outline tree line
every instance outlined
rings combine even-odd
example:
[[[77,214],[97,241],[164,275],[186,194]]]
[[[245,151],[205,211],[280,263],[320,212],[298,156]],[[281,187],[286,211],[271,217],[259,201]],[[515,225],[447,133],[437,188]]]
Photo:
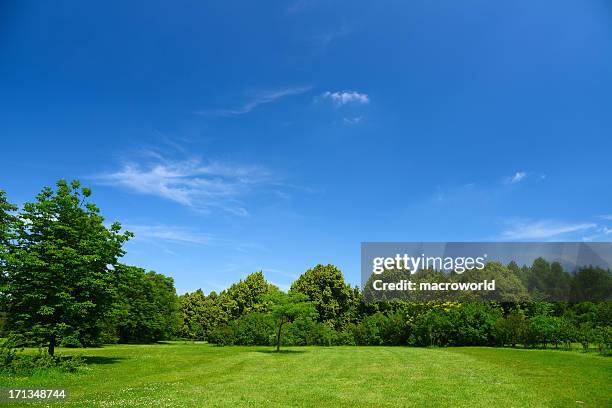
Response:
[[[267,281],[262,272],[255,272],[219,293],[205,293],[201,290],[177,296],[172,278],[120,262],[125,244],[134,234],[123,230],[119,223],[107,224],[96,205],[90,201],[91,191],[77,182],[60,180],[54,188],[44,188],[33,201],[18,207],[9,202],[4,192],[0,190],[0,336],[10,337],[28,345],[44,346],[52,356],[57,345],[76,347],[118,342],[152,342],[168,339],[202,340],[221,345],[311,345],[394,345],[437,346],[468,345],[546,347],[552,345],[556,347],[580,343],[587,349],[592,343],[602,350],[610,348],[612,316],[612,273],[589,265],[572,272],[564,271],[560,264],[538,259],[531,265],[488,263],[478,276],[442,274],[432,270],[421,271],[412,279],[436,281],[469,278],[496,279],[499,293],[497,299],[475,298],[378,299],[375,303],[368,299],[368,292],[347,284],[341,271],[333,265],[318,265],[304,272],[285,293]],[[382,278],[393,280],[399,277],[393,270]]]
[[[487,264],[484,273],[488,277],[493,272],[497,277],[514,276],[513,283],[517,285],[506,295],[519,296],[521,301],[504,302],[481,300],[428,300],[411,301],[399,299],[368,301],[361,290],[346,283],[340,270],[332,265],[318,265],[302,274],[291,286],[289,293],[302,296],[301,301],[311,304],[312,309],[304,308],[290,320],[280,321],[269,297],[281,291],[265,280],[262,272],[253,273],[219,294],[212,292],[207,296],[200,290],[180,296],[182,314],[181,337],[224,345],[311,345],[401,345],[424,346],[481,346],[570,347],[574,343],[579,343],[586,349],[595,344],[600,351],[608,351],[612,346],[612,312],[610,271],[589,266],[567,275],[570,279],[568,288],[592,287],[586,276],[607,280],[607,284],[597,286],[598,291],[609,296],[597,302],[556,302],[542,299],[546,292],[542,286],[527,290],[524,283],[533,279],[533,275],[553,267],[542,259],[537,259],[532,266],[516,268],[512,265],[505,266],[494,262]],[[425,271],[421,277],[437,276],[435,271]],[[513,269],[519,271],[523,276],[514,275]]]

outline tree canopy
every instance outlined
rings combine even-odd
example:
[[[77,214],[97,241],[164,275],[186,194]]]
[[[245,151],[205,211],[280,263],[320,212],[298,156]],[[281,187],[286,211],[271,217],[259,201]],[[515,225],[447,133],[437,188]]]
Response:
[[[49,354],[53,355],[57,337],[72,335],[80,331],[96,331],[99,322],[112,299],[112,286],[115,276],[114,269],[124,252],[122,246],[133,234],[122,231],[119,223],[106,226],[98,208],[94,204],[87,201],[91,193],[89,189],[81,187],[79,181],[67,182],[60,179],[55,190],[45,187],[38,195],[35,201],[24,204],[15,233],[14,242],[10,244],[10,266],[6,271],[5,293],[8,299],[8,325],[10,329],[47,342]]]

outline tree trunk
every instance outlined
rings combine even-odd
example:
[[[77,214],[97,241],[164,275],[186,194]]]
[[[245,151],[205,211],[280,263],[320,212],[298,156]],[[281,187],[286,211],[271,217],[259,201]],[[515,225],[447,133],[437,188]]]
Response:
[[[276,351],[279,352],[280,350],[280,345],[281,331],[283,323],[284,323],[282,319],[280,322],[278,331],[277,336],[277,344]]]
[[[48,353],[50,356],[54,356],[55,348],[56,338],[55,334],[52,334],[49,341],[48,352]]]

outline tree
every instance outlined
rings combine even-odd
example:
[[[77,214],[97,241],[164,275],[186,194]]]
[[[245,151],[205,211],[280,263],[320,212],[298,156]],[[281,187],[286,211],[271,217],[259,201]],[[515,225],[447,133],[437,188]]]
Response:
[[[530,273],[527,279],[527,288],[530,293],[541,294],[545,292],[546,286],[546,279],[550,274],[551,268],[550,263],[540,256],[539,258],[535,259],[530,269]]]
[[[206,305],[206,297],[201,288],[192,293],[186,293],[178,297],[181,310],[182,323],[181,324],[180,333],[182,337],[192,339],[204,339],[206,322],[204,316]]]
[[[173,335],[179,325],[180,313],[173,279],[154,272],[147,272],[141,268],[120,264],[117,268],[116,298],[112,315],[113,322],[121,342],[153,342],[169,338]]]
[[[498,319],[495,326],[495,330],[496,336],[502,346],[509,344],[514,348],[519,341],[524,330],[526,322],[523,312],[519,309],[511,311],[505,318]]]
[[[498,262],[488,262],[483,269],[476,269],[468,270],[461,274],[455,274],[452,280],[459,282],[481,282],[485,280],[491,281],[495,280],[495,291],[483,291],[457,292],[455,298],[465,301],[470,300],[481,300],[498,301],[512,303],[523,302],[529,300],[529,295],[522,282],[510,269]]]
[[[563,301],[568,300],[569,296],[571,277],[568,273],[564,271],[562,265],[558,262],[552,262],[549,275],[545,277],[545,288],[548,299],[555,301]]]
[[[73,336],[81,330],[95,332],[112,299],[112,288],[115,275],[113,266],[117,266],[118,258],[124,255],[123,245],[133,234],[121,231],[119,222],[106,227],[99,210],[94,204],[87,201],[92,192],[87,188],[82,188],[77,180],[69,184],[60,179],[55,190],[45,187],[33,202],[25,203],[20,214],[20,224],[16,232],[14,251],[9,260],[6,276],[6,291],[8,298],[8,325],[10,330],[24,334],[31,338],[36,338],[48,345],[48,353],[53,356],[58,337]]]
[[[244,279],[232,285],[220,295],[228,301],[224,302],[228,309],[227,311],[232,318],[237,318],[249,313],[262,311],[265,307],[262,300],[263,296],[271,292],[275,287],[266,281],[262,271],[258,271],[249,275]]]
[[[14,235],[20,220],[12,213],[18,208],[9,202],[4,191],[0,189],[0,334],[6,322],[6,316],[8,301],[7,286],[9,258],[14,251]]]
[[[265,298],[270,302],[270,308],[273,318],[278,323],[276,339],[276,352],[280,351],[281,338],[283,325],[294,321],[299,318],[309,319],[316,318],[317,314],[316,310],[312,302],[309,302],[307,296],[299,293],[291,293],[287,294],[281,291],[277,291],[269,295]]]
[[[575,302],[592,301],[590,302],[607,301],[612,300],[612,272],[609,270],[605,270],[599,267],[587,266],[580,269],[574,276],[571,287],[571,300]]]
[[[339,328],[344,322],[351,309],[356,308],[357,299],[354,297],[355,293],[345,282],[341,271],[333,265],[318,265],[309,269],[294,282],[291,287],[290,292],[300,293],[306,295],[309,300],[315,305],[320,321],[330,321],[334,327]]]

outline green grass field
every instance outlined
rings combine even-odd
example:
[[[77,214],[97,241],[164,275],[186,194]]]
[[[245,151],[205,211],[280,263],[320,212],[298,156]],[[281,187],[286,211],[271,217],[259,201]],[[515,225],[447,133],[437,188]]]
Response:
[[[155,345],[124,345],[90,349],[61,349],[63,355],[84,355],[89,362],[88,366],[73,374],[52,371],[36,374],[30,377],[0,377],[0,386],[17,387],[67,388],[70,393],[69,401],[61,406],[98,407],[162,406],[167,407],[239,406],[308,407],[500,407],[612,407],[612,359],[589,353],[536,350],[482,348],[459,348],[433,349],[398,347],[317,347],[289,348],[277,355],[268,347],[217,347],[205,344],[177,343]]]

